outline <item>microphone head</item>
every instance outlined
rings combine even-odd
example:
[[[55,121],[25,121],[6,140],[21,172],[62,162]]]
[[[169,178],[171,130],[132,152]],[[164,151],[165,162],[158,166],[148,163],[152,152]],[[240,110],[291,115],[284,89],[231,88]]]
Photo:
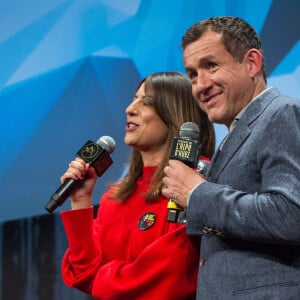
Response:
[[[196,123],[192,122],[185,122],[187,123],[183,123],[180,128],[179,135],[182,138],[195,140],[199,140],[200,135],[200,131],[199,127]]]
[[[110,154],[114,151],[115,147],[116,144],[114,139],[112,137],[108,136],[101,136],[96,143],[101,146]]]

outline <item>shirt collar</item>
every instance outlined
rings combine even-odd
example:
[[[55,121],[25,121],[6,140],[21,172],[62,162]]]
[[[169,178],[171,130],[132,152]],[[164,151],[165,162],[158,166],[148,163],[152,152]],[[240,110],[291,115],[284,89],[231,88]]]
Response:
[[[231,124],[229,128],[229,132],[231,132],[235,126],[236,124],[245,112],[251,103],[266,92],[266,91],[270,89],[272,87],[270,87],[264,90],[255,97],[240,111],[236,116]]]

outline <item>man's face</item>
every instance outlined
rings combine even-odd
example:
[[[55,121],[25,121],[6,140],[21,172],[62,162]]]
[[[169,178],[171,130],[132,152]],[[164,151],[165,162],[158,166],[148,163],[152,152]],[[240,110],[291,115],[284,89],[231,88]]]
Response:
[[[183,57],[184,64],[188,75],[192,81],[192,91],[195,99],[202,110],[206,111],[210,120],[216,123],[224,124],[228,127],[242,108],[250,102],[253,96],[253,81],[250,75],[249,63],[246,54],[242,62],[238,62],[225,48],[221,40],[221,35],[212,31],[206,31],[199,39],[192,43],[187,45],[184,50]]]

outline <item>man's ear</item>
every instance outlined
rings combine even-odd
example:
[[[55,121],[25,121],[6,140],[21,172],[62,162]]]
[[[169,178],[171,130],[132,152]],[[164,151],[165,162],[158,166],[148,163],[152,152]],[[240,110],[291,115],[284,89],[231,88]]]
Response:
[[[245,60],[248,64],[249,72],[250,77],[253,78],[260,72],[262,71],[263,65],[263,56],[261,52],[257,49],[253,48],[249,50],[248,51],[245,56]]]

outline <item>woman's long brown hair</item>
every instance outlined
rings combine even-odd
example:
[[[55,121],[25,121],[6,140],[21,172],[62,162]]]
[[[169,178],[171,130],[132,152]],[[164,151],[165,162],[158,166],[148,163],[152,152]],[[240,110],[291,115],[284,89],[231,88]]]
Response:
[[[157,167],[148,191],[145,196],[147,201],[152,202],[157,200],[161,192],[163,186],[162,179],[164,175],[164,169],[169,159],[169,153],[173,138],[179,136],[179,130],[181,125],[186,122],[193,122],[199,125],[200,132],[201,156],[211,158],[214,152],[215,146],[215,135],[213,125],[208,119],[207,115],[201,110],[193,99],[191,83],[190,79],[186,76],[179,72],[158,72],[150,75],[141,81],[137,89],[138,90],[142,83],[145,83],[145,92],[151,91],[154,96],[153,106],[156,112],[162,120],[168,126],[167,149],[164,158]],[[115,192],[112,198],[122,202],[133,193],[136,187],[136,181],[141,177],[143,170],[143,162],[140,152],[134,148],[131,154],[128,171],[126,175],[119,181],[111,185]]]

